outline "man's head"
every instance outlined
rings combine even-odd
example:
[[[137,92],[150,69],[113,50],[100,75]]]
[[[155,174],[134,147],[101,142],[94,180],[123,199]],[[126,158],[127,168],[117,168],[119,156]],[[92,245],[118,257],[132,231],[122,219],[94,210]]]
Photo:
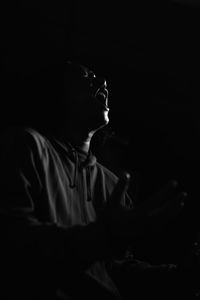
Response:
[[[68,126],[70,121],[73,125],[75,123],[79,126],[85,127],[85,129],[92,130],[96,130],[108,124],[109,120],[108,115],[109,110],[108,105],[108,93],[106,80],[104,78],[96,76],[93,71],[82,65],[74,63],[69,62],[65,63],[64,82],[64,94],[63,103],[64,105],[66,100],[66,115]]]
[[[23,106],[24,107],[23,114],[19,111],[16,116],[16,123],[36,127],[45,130],[56,131],[66,127],[70,129],[72,125],[84,130],[95,131],[108,124],[109,120],[108,115],[108,92],[105,79],[97,76],[86,67],[76,63],[68,62],[60,64],[55,64],[43,67],[39,72],[31,74],[30,79],[28,79],[24,85],[24,96],[21,101],[24,101]]]

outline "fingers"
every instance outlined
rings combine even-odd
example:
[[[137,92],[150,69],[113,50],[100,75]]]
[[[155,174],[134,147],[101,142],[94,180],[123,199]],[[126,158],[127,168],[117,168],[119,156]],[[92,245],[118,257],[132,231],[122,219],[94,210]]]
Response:
[[[131,234],[133,239],[137,240],[137,238],[140,238],[148,235],[154,233],[161,231],[163,227],[170,223],[173,220],[180,214],[184,206],[185,199],[187,198],[187,193],[183,192],[182,192],[175,196],[174,196],[173,200],[165,203],[161,206],[158,207],[153,210],[149,211],[145,216],[140,215],[142,216],[138,219],[137,214],[133,216],[132,223],[130,222],[131,218],[129,218],[129,225],[131,226],[127,226],[127,231],[124,233],[126,237],[131,239]]]
[[[160,229],[161,231],[164,225],[168,224],[180,214],[184,206],[185,199],[187,198],[187,192],[179,192],[178,194],[174,195],[170,201],[167,201],[156,207],[149,209],[145,214],[141,213],[141,210],[138,211],[137,209],[127,214],[127,230],[125,235],[130,238],[131,236],[131,229],[132,231],[132,238],[136,238],[142,235],[146,235],[151,232],[159,232]]]
[[[187,193],[185,192],[181,192],[173,198],[172,201],[168,202],[168,203],[165,209],[164,208],[166,217],[171,218],[173,218],[179,215],[179,214],[182,210],[184,206],[185,201],[187,197]]]
[[[175,194],[177,194],[178,190],[178,185],[177,181],[173,180],[171,180],[165,185],[154,195],[150,198],[143,202],[140,206],[141,212],[143,209],[143,213],[147,213],[152,210],[157,209],[166,203],[170,201],[171,201]]]
[[[165,201],[170,199],[174,193],[176,193],[178,186],[178,182],[174,180],[172,180],[170,181],[159,190],[156,194],[154,200],[156,202],[165,202]]]
[[[110,200],[110,204],[113,208],[118,206],[120,205],[123,198],[124,198],[125,194],[127,191],[129,186],[130,178],[130,174],[126,172],[124,172],[121,177],[120,177],[118,182],[113,192]]]
[[[188,197],[188,193],[186,192],[182,192],[178,194],[177,198],[177,202],[180,206],[182,209],[184,207],[186,198]]]
[[[181,212],[184,206],[184,202],[187,196],[187,193],[183,192],[181,192],[173,198],[173,201],[166,202],[164,205],[148,213],[148,218],[147,216],[146,221],[151,232],[152,231],[157,232],[161,229],[162,229],[163,224],[165,226],[170,223],[173,219],[177,218],[178,216]]]

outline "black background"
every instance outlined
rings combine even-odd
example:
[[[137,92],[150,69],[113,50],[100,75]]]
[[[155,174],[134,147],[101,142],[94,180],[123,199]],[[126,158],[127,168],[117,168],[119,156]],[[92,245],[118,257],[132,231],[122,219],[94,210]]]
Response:
[[[188,198],[186,202],[183,215],[174,222],[168,224],[167,235],[158,237],[164,242],[148,243],[148,249],[138,253],[155,261],[160,259],[175,260],[180,257],[184,247],[190,247],[196,233],[199,229],[199,140],[200,136],[199,105],[199,40],[200,18],[198,1],[138,1],[133,2],[115,1],[111,6],[105,1],[94,2],[42,1],[11,1],[1,5],[0,15],[1,23],[1,126],[11,122],[28,106],[29,93],[26,89],[25,82],[30,73],[35,74],[43,66],[60,61],[64,58],[75,59],[92,69],[95,73],[106,77],[110,93],[110,130],[115,133],[103,146],[95,148],[99,159],[116,172],[125,169],[132,174],[132,182],[130,192],[138,203],[153,193],[170,179],[177,179],[182,189],[188,192]]]

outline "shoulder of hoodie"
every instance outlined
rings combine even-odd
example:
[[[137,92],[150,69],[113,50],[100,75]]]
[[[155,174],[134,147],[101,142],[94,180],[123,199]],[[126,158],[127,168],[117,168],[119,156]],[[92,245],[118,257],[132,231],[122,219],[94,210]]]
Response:
[[[118,182],[119,178],[116,174],[105,166],[100,163],[97,160],[96,165],[97,169],[102,173],[103,173],[104,176],[106,181],[115,184]]]
[[[21,152],[22,155],[27,149],[32,151],[37,154],[40,158],[46,156],[46,150],[50,147],[50,143],[48,139],[45,134],[38,132],[40,131],[31,127],[20,127],[14,126],[8,128],[4,130],[1,136],[1,149],[9,155],[9,153],[17,152],[15,153]],[[108,183],[112,184],[116,184],[120,178],[105,166],[100,163],[97,160],[96,165],[98,172],[102,173],[103,176]]]
[[[8,151],[8,153],[16,151],[18,152],[21,150],[22,152],[28,149],[35,152],[35,151],[39,153],[38,154],[40,157],[43,153],[46,147],[47,143],[47,138],[44,136],[37,130],[33,128],[29,127],[23,127],[13,126],[4,130],[1,135],[1,151]]]

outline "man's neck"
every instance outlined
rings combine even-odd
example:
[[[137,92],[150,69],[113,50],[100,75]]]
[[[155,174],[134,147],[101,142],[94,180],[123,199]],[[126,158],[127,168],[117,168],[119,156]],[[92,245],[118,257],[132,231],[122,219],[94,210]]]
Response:
[[[95,132],[86,132],[78,130],[74,128],[70,130],[62,130],[62,132],[60,136],[59,136],[62,140],[64,142],[68,142],[73,145],[71,146],[77,147],[88,154],[90,147],[91,139],[94,133]]]

